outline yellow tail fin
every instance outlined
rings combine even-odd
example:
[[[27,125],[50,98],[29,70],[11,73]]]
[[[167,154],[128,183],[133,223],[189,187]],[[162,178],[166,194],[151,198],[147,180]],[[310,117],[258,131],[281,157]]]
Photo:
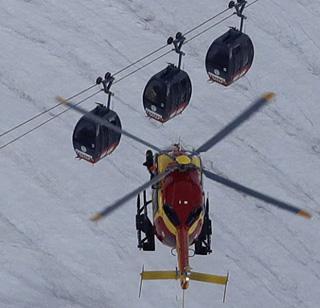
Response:
[[[228,281],[228,276],[221,276],[209,274],[190,271],[188,276],[190,280],[192,280],[204,282],[217,284],[222,285],[226,285]],[[168,279],[177,280],[180,278],[180,274],[176,271],[142,271],[140,275],[142,280],[163,280]]]
[[[193,272],[191,270],[189,278],[192,280],[210,283],[218,284],[222,285],[226,285],[228,281],[228,276],[221,276],[203,273],[195,272]]]
[[[203,273],[198,272],[188,271],[186,275],[191,280],[203,282],[216,284],[225,286],[223,300],[224,303],[225,301],[226,293],[226,289],[229,277],[229,273],[227,276],[222,276]],[[139,296],[140,298],[142,287],[142,281],[145,280],[176,280],[180,279],[180,274],[178,270],[174,271],[144,271],[144,267],[143,266],[142,271],[140,274],[141,278],[140,285]]]
[[[173,279],[178,280],[180,275],[179,274],[177,271],[142,271],[140,275],[142,280],[158,280],[169,279]]]

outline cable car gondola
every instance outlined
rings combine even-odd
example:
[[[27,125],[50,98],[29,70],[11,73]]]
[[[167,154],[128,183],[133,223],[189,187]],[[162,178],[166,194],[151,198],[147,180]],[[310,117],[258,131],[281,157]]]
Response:
[[[240,1],[236,4],[231,0],[229,7],[235,7],[237,11],[237,15],[241,18],[241,23],[240,30],[233,28],[230,29],[212,43],[207,53],[205,63],[207,72],[211,80],[221,84],[227,86],[246,74],[252,64],[254,56],[254,46],[249,36],[242,32],[243,20],[245,17],[242,12],[247,1]]]
[[[156,120],[164,123],[165,122],[179,114],[184,110],[189,103],[191,97],[192,89],[191,81],[187,73],[180,69],[181,65],[181,60],[184,53],[180,50],[185,39],[182,34],[178,31],[175,41],[171,36],[166,43],[170,44],[174,43],[175,50],[179,55],[179,62],[178,66],[170,64],[164,69],[152,77],[147,84],[144,90],[143,97],[143,106],[148,116]]]
[[[85,115],[80,118],[80,119],[76,125],[73,134],[73,147],[78,157],[92,163],[95,163],[107,155],[111,154],[120,142],[121,134],[109,129],[105,126],[98,124],[90,119]],[[111,110],[102,104],[98,104],[90,113],[100,117],[101,119],[106,120],[121,129],[121,124],[120,119],[115,111]]]
[[[147,115],[161,122],[165,122],[179,114],[184,110],[189,103],[191,97],[192,89],[191,81],[187,73],[171,63],[168,67],[153,76],[146,85],[143,95],[143,105]]]

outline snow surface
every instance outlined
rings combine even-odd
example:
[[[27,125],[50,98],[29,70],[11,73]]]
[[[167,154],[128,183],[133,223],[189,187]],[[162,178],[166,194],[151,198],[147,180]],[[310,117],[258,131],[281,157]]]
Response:
[[[269,91],[277,92],[277,99],[203,157],[206,166],[235,180],[311,211],[315,217],[308,221],[244,196],[207,180],[204,187],[210,195],[214,232],[213,239],[214,255],[194,257],[190,260],[194,270],[218,274],[231,273],[226,304],[222,304],[223,287],[192,282],[186,293],[186,307],[320,307],[320,243],[319,239],[320,175],[320,56],[320,0],[261,0],[246,10],[245,30],[252,37],[255,47],[254,65],[246,76],[228,88],[208,83],[203,61],[209,45],[231,25],[238,25],[238,19],[234,17],[186,45],[183,66],[189,73],[193,83],[193,94],[191,104],[182,115],[162,126],[147,119],[142,108],[141,95],[147,80],[169,62],[176,62],[177,56],[173,53],[114,86],[115,93],[123,102],[113,99],[114,109],[119,113],[124,128],[162,147],[181,140],[185,145],[197,147],[227,123],[260,94]],[[156,252],[141,252],[136,248],[135,213],[136,208],[134,200],[98,225],[88,221],[90,215],[147,180],[148,176],[143,166],[145,148],[123,137],[118,148],[112,155],[93,166],[83,161],[75,160],[70,135],[79,116],[70,111],[0,151],[0,307],[181,307],[181,291],[178,282],[144,282],[142,298],[138,299],[139,273],[144,263],[146,269],[174,269],[177,261],[170,253],[170,249],[157,243]],[[168,37],[178,31],[185,31],[226,8],[228,1],[136,0],[75,0],[63,1],[45,0],[0,0],[0,84],[1,98],[0,133],[45,109],[54,106],[56,95],[70,96],[94,83],[96,77],[108,71],[115,72],[164,43]],[[59,108],[0,139],[1,146],[64,108]],[[101,94],[82,105],[91,110],[96,100],[104,101],[105,97]]]

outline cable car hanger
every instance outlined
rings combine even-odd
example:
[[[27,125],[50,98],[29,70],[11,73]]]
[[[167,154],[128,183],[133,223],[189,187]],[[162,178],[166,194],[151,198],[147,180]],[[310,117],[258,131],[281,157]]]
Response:
[[[230,8],[228,9],[235,8],[236,10],[236,15],[241,18],[240,27],[239,31],[242,32],[243,27],[243,23],[246,18],[247,20],[247,18],[244,14],[243,16],[243,11],[247,3],[247,1],[245,0],[237,0],[237,3],[233,2],[235,1],[230,1],[228,7]]]
[[[237,0],[237,2],[235,5],[234,1],[230,1],[229,6],[231,6],[215,15],[209,18],[203,22],[185,32],[184,35],[190,34],[199,28],[203,26],[209,22],[223,14],[233,7],[238,8],[239,12],[236,14],[241,16],[244,6],[241,10],[241,6],[245,1],[247,4],[247,1]],[[58,113],[49,119],[42,122],[38,125],[20,135],[19,136],[0,146],[0,150],[15,142],[19,140],[30,133],[36,130],[60,116],[68,111],[70,109],[66,109]],[[63,103],[58,103],[51,108],[46,109],[26,120],[18,124],[4,132],[0,134],[0,138],[41,116],[58,107]],[[123,68],[116,72],[113,76],[114,76],[126,70],[149,57],[165,48],[169,44],[166,44],[149,53]],[[163,54],[139,68],[119,79],[114,82],[115,83],[119,82],[130,76],[145,67],[149,65],[158,60],[172,51],[172,50]],[[233,14],[231,14],[197,34],[184,42],[187,43],[191,41],[226,20],[233,16]],[[88,91],[97,86],[97,82],[87,88],[67,98],[67,100],[71,100],[76,97]],[[101,90],[98,90],[78,102],[79,105],[101,92]],[[260,0],[255,0],[251,2],[245,7],[248,7],[254,4]],[[243,17],[245,20],[246,18],[244,15]]]
[[[173,37],[169,37],[167,41],[168,46],[169,45],[173,44],[174,46],[174,50],[175,50],[177,54],[179,54],[178,66],[177,66],[179,70],[181,68],[182,56],[183,56],[186,54],[182,51],[181,50],[182,46],[186,38],[183,36],[181,32],[177,32],[174,40]]]
[[[96,80],[96,85],[102,84],[103,88],[102,90],[108,95],[107,106],[108,111],[110,109],[111,97],[114,96],[114,93],[110,91],[110,89],[115,78],[111,74],[110,72],[107,72],[104,77],[104,80],[102,77],[98,77]]]

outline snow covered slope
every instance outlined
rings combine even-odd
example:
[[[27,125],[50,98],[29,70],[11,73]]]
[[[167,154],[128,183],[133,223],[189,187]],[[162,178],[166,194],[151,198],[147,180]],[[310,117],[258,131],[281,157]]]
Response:
[[[204,185],[210,196],[214,230],[213,240],[214,255],[190,259],[194,270],[224,275],[228,270],[231,275],[226,304],[222,306],[223,287],[192,283],[186,294],[186,307],[318,307],[320,300],[319,214],[320,202],[320,56],[320,0],[260,0],[245,11],[248,18],[245,29],[255,44],[255,61],[247,76],[228,88],[208,83],[203,60],[208,46],[231,25],[238,25],[237,17],[233,17],[185,46],[184,69],[188,71],[193,83],[193,94],[191,104],[182,115],[162,126],[147,119],[142,109],[142,91],[149,78],[169,62],[176,62],[176,54],[171,54],[114,86],[115,93],[124,103],[114,100],[114,108],[119,113],[124,127],[134,133],[163,147],[180,140],[189,147],[200,145],[247,106],[254,98],[266,91],[276,91],[278,99],[202,157],[206,166],[244,184],[265,192],[309,210],[315,215],[311,221],[304,220],[207,181]],[[135,214],[135,200],[96,226],[87,219],[92,214],[149,178],[142,164],[146,149],[123,137],[118,149],[110,156],[94,166],[74,159],[70,135],[79,116],[70,111],[0,151],[0,307],[180,307],[181,291],[177,282],[148,282],[144,284],[142,299],[138,299],[139,272],[144,263],[146,269],[175,269],[176,261],[169,249],[159,244],[155,253],[139,252],[136,247]],[[54,105],[56,95],[70,96],[94,83],[96,77],[108,71],[115,72],[166,42],[168,36],[189,29],[226,8],[228,1],[136,0],[75,0],[63,1],[45,0],[0,0],[0,85],[1,97],[0,134],[13,126]],[[64,109],[59,107],[47,115],[0,138],[0,146]],[[104,101],[105,97],[100,94],[82,105],[91,110],[96,100]]]

